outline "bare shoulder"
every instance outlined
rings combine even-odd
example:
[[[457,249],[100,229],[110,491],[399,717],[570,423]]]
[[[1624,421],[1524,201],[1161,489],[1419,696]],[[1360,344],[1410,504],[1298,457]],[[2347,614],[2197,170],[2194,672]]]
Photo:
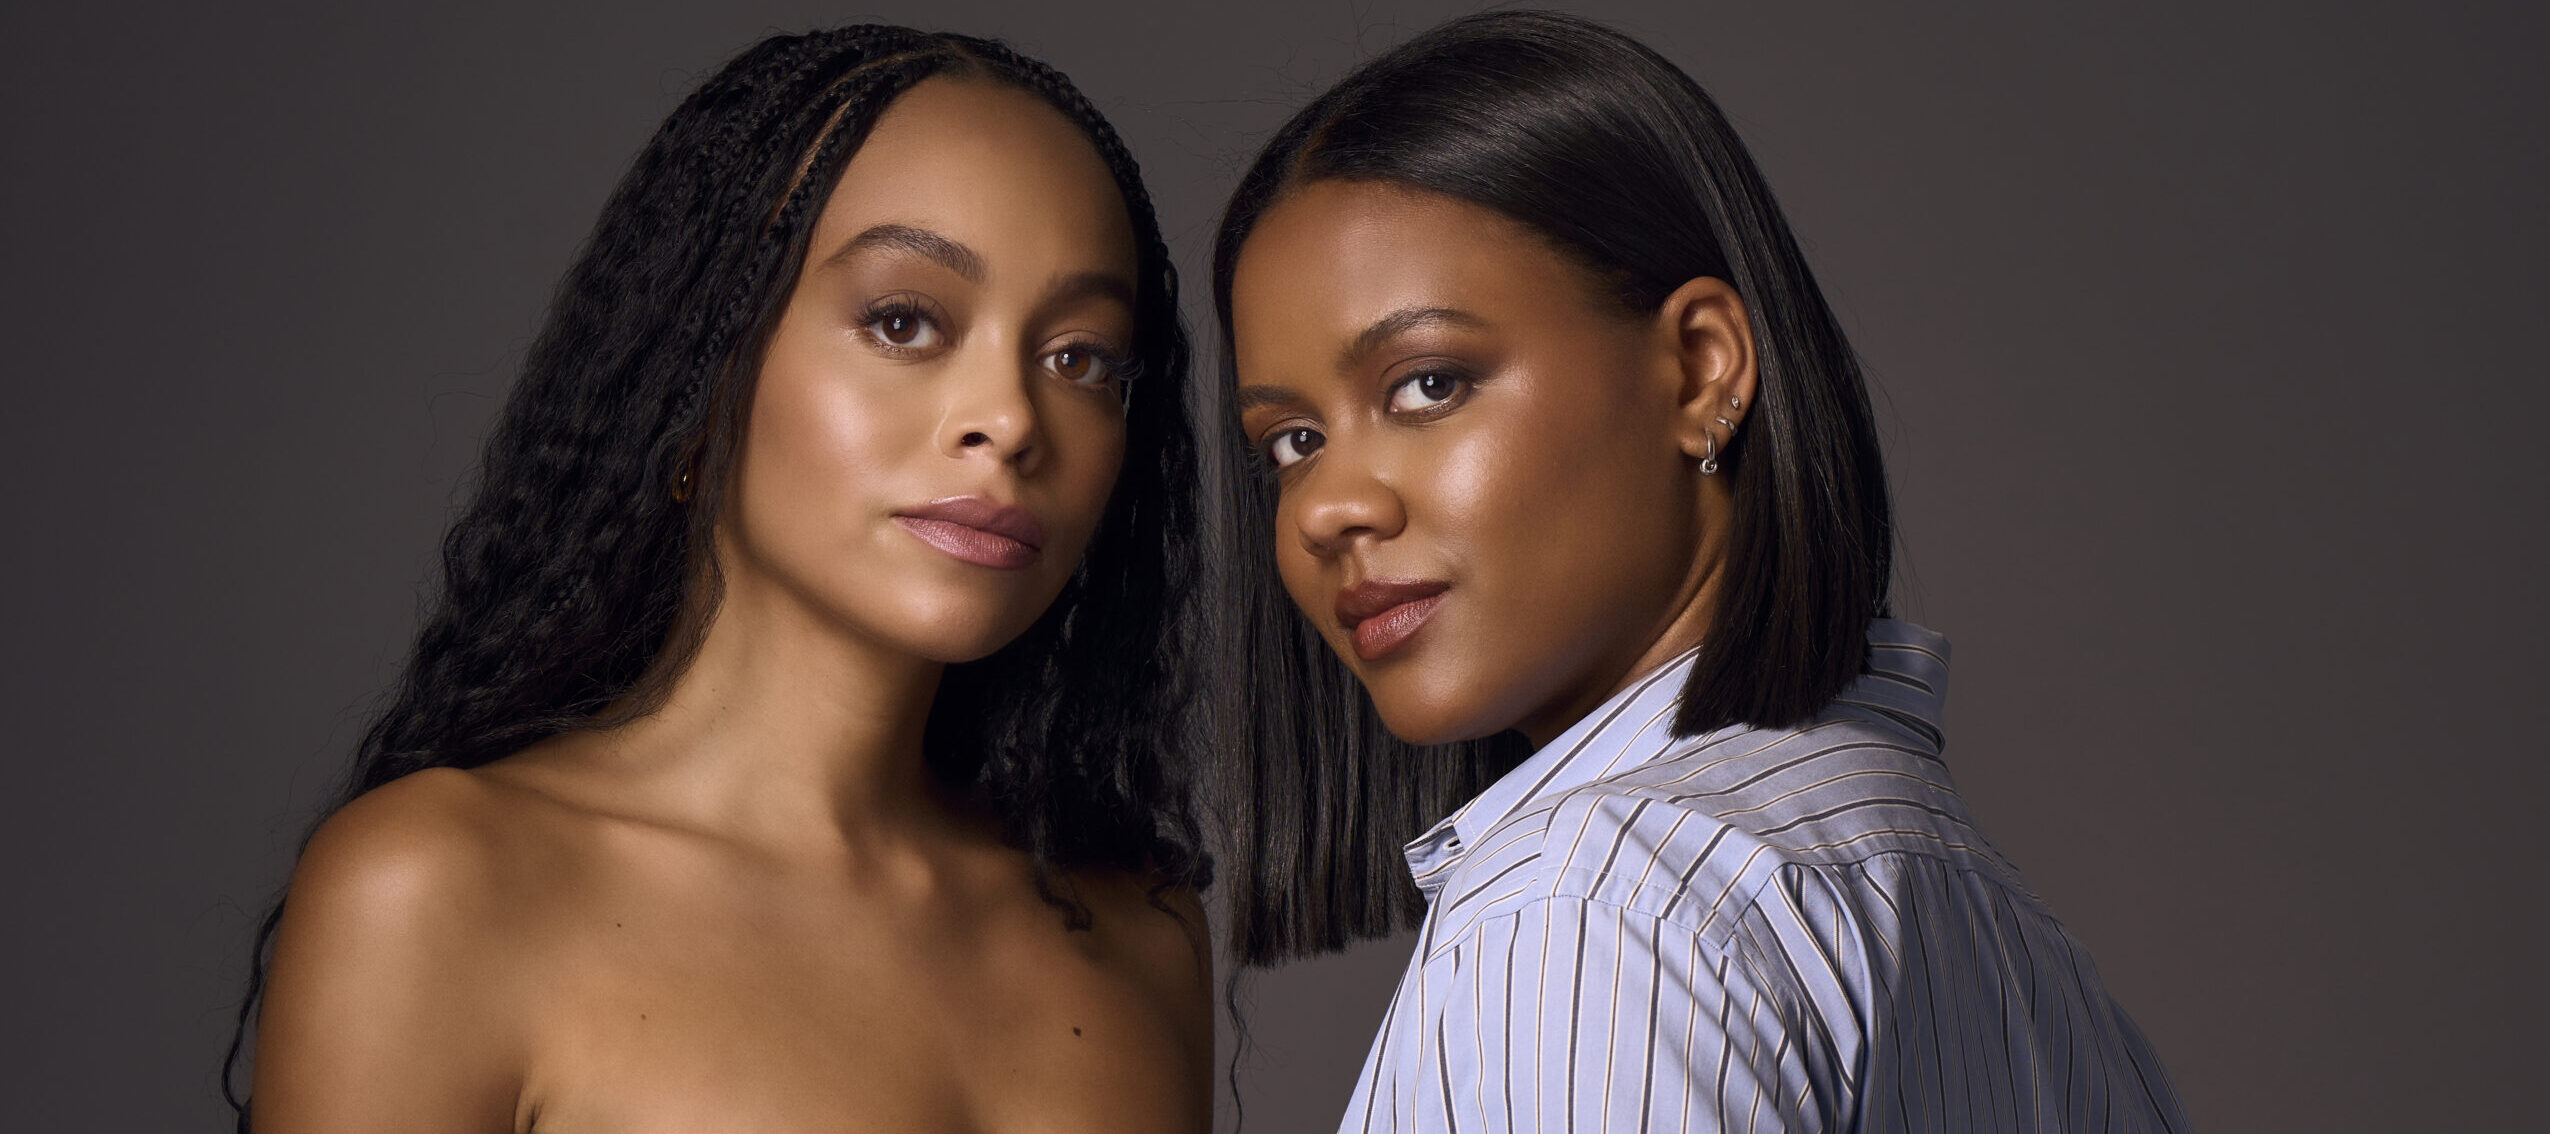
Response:
[[[286,918],[303,922],[342,922],[337,928],[364,935],[388,935],[459,946],[478,928],[488,928],[509,897],[523,897],[526,842],[541,841],[541,808],[471,772],[433,767],[370,790],[324,823],[301,855],[286,902]]]
[[[425,1122],[446,1129],[510,1129],[521,1070],[522,962],[513,948],[528,904],[518,862],[523,847],[522,802],[468,772],[439,768],[413,774],[361,795],[321,826],[297,864],[276,938],[259,1025],[254,1087],[259,1129],[398,1129]]]
[[[414,773],[359,796],[318,828],[295,869],[288,904],[299,912],[348,914],[363,922],[432,920],[457,906],[481,904],[491,896],[503,855],[502,812],[507,809],[497,790],[466,771],[438,767]]]
[[[572,891],[582,858],[575,815],[553,801],[478,771],[432,767],[403,777],[358,796],[322,825],[306,847],[293,874],[278,935],[277,963],[365,964],[472,967],[490,985],[524,960],[520,946],[537,920],[556,910],[560,896]]]
[[[1184,984],[1190,982],[1209,988],[1212,953],[1204,906],[1195,888],[1138,872],[1083,868],[1072,875],[1077,894],[1089,905],[1095,929],[1118,940],[1145,971]]]

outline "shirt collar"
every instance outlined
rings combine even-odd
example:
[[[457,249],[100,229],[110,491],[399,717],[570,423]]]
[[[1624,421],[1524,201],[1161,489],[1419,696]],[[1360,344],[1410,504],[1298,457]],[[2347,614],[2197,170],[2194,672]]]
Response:
[[[1837,703],[1880,711],[1903,723],[1917,727],[1934,738],[1940,737],[1948,672],[1949,643],[1942,635],[1913,623],[1887,618],[1871,621],[1866,672],[1836,699]]]
[[[1673,743],[1672,724],[1682,687],[1698,655],[1697,646],[1630,683],[1478,795],[1406,846],[1406,857],[1417,884],[1431,900],[1471,845],[1507,816],[1537,798],[1571,789],[1658,755]]]
[[[1431,901],[1471,846],[1503,819],[1538,799],[1588,784],[1677,748],[1690,749],[1748,729],[1740,724],[1703,737],[1677,740],[1672,729],[1680,694],[1700,651],[1697,646],[1629,684],[1485,790],[1404,847],[1414,881]],[[1931,737],[1938,737],[1949,647],[1943,636],[1912,623],[1882,617],[1870,622],[1868,668],[1836,701],[1918,720]]]

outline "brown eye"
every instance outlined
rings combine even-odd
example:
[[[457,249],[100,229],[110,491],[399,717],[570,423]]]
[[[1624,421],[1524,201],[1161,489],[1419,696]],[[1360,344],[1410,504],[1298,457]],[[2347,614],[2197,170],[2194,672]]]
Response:
[[[893,353],[934,349],[942,345],[943,336],[933,318],[914,307],[897,304],[876,306],[863,314],[861,332],[877,346]]]
[[[1462,379],[1455,375],[1441,372],[1426,372],[1411,377],[1401,382],[1392,389],[1389,404],[1389,409],[1401,411],[1416,411],[1444,404],[1461,392]]]
[[[1086,352],[1077,349],[1058,352],[1054,357],[1054,371],[1060,376],[1068,380],[1077,381],[1084,380],[1092,368],[1093,360]]]
[[[1288,467],[1306,458],[1324,445],[1324,436],[1317,431],[1306,427],[1297,427],[1278,434],[1267,444],[1267,454],[1272,464],[1279,469]]]
[[[1101,385],[1119,376],[1120,363],[1090,345],[1067,345],[1044,355],[1043,363],[1054,375],[1068,382],[1086,386]]]

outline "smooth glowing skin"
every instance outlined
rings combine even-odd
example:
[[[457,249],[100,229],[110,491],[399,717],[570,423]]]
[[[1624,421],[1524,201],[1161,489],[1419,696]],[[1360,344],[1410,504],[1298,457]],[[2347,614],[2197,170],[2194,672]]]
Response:
[[[1721,453],[1753,402],[1756,364],[1745,306],[1725,282],[1688,281],[1651,313],[1624,312],[1591,275],[1528,229],[1494,211],[1453,198],[1383,183],[1326,181],[1295,188],[1262,215],[1236,261],[1231,300],[1244,430],[1279,467],[1276,563],[1290,595],[1369,690],[1392,733],[1418,744],[1481,737],[1514,727],[1542,744],[1625,685],[1699,641],[1714,608],[1732,501],[1725,479],[1698,472],[1712,439]],[[1374,661],[1362,660],[1336,610],[1339,592],[1373,579],[1447,582],[1450,588],[1416,634]]]
[[[1185,921],[1150,906],[1146,879],[1088,871],[1068,879],[1096,916],[1094,932],[1069,933],[991,821],[933,788],[919,739],[944,664],[985,655],[1017,635],[1054,600],[1101,516],[1125,444],[1119,401],[1088,353],[1130,347],[1135,259],[1126,209],[1100,157],[1070,122],[1031,95],[977,80],[929,79],[890,106],[829,197],[760,376],[719,540],[725,592],[700,654],[659,711],[613,731],[565,734],[482,769],[421,772],[363,796],[325,825],[301,860],[277,945],[257,1053],[254,1111],[260,1131],[1201,1131],[1209,1124],[1212,1033],[1201,912],[1191,892],[1168,896]],[[963,493],[1025,507],[1047,532],[1035,562],[1013,570],[965,563],[915,537],[895,512]],[[897,297],[916,303],[926,323],[875,317],[875,303]],[[970,266],[915,231],[963,245]]]

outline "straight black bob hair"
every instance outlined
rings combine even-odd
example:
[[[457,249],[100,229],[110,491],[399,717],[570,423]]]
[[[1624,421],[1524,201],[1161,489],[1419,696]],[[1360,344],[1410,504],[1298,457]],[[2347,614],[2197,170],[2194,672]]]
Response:
[[[1631,312],[1648,313],[1691,278],[1722,278],[1746,301],[1755,335],[1760,383],[1745,429],[1720,457],[1735,497],[1726,585],[1674,723],[1683,736],[1735,724],[1788,728],[1821,710],[1865,669],[1867,622],[1885,613],[1892,560],[1888,494],[1868,397],[1858,365],[1757,167],[1712,99],[1672,63],[1627,36],[1578,16],[1503,10],[1452,20],[1361,66],[1277,131],[1234,193],[1216,240],[1213,278],[1227,387],[1236,384],[1231,297],[1234,265],[1256,222],[1294,187],[1327,180],[1389,182],[1495,209],[1549,239]],[[1517,733],[1421,749],[1391,738],[1362,688],[1287,599],[1273,567],[1275,487],[1263,474],[1233,475],[1231,601],[1242,622],[1225,656],[1232,700],[1218,708],[1222,759],[1209,786],[1228,835],[1219,865],[1229,887],[1232,952],[1242,964],[1264,964],[1335,949],[1412,926],[1424,913],[1400,847],[1528,755]],[[1234,454],[1248,448],[1233,425]]]
[[[400,679],[362,740],[337,804],[425,767],[478,767],[564,730],[612,727],[655,711],[698,650],[713,608],[686,601],[704,575],[715,580],[714,537],[767,340],[793,290],[823,203],[885,109],[912,87],[937,76],[996,82],[1037,95],[1080,128],[1108,166],[1132,221],[1138,272],[1126,459],[1097,531],[1074,576],[1036,624],[990,657],[946,669],[926,726],[923,753],[940,782],[984,802],[1034,864],[1038,889],[1074,929],[1091,919],[1055,871],[1094,866],[1145,873],[1162,887],[1210,882],[1179,753],[1186,738],[1184,653],[1196,548],[1195,444],[1185,408],[1188,343],[1178,312],[1176,274],[1134,159],[1099,111],[1060,72],[990,39],[867,25],[761,40],[712,74],[667,117],[614,191],[560,287],[486,447],[471,499],[443,539],[440,583]],[[222,1083],[245,1134],[250,1116],[232,1073],[251,1043],[280,902],[261,923]]]

